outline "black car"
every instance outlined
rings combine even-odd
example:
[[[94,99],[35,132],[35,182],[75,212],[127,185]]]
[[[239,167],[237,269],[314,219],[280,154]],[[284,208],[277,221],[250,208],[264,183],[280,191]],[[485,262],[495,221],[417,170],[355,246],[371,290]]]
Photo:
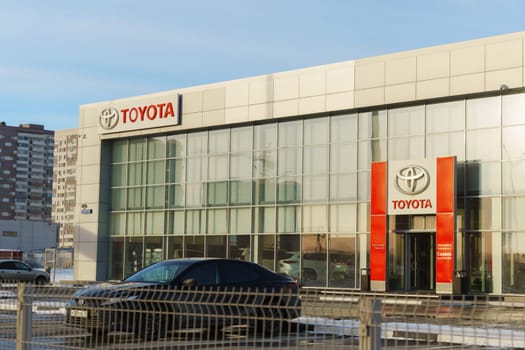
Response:
[[[292,319],[300,316],[300,302],[297,283],[293,279],[278,274],[266,268],[251,262],[229,259],[199,258],[165,260],[155,263],[131,275],[120,282],[99,284],[77,291],[66,306],[66,324],[83,328],[94,334],[102,335],[114,331],[133,332],[139,336],[148,339],[163,337],[167,332],[190,328],[207,330],[210,334],[216,334],[225,327],[236,325],[243,325],[255,330],[268,329],[282,326]]]

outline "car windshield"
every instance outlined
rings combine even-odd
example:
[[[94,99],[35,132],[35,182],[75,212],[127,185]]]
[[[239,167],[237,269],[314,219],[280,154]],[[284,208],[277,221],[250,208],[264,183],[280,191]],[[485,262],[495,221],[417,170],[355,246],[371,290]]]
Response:
[[[124,279],[125,282],[149,282],[168,283],[172,281],[193,262],[189,261],[161,261],[148,266]]]

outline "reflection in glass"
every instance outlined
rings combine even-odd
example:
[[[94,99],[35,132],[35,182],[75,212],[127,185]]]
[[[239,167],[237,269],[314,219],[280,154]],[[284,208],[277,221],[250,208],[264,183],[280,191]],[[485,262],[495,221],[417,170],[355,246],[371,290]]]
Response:
[[[132,161],[140,161],[145,159],[146,149],[146,144],[147,140],[144,138],[132,138],[129,142],[129,160]]]
[[[181,236],[167,236],[169,237],[165,237],[166,244],[167,258],[168,259],[181,258],[183,255],[183,237]]]
[[[332,144],[330,150],[330,170],[332,173],[341,172],[339,173],[346,172],[357,171],[358,152],[357,151],[357,143],[353,142],[352,143],[340,144]],[[308,167],[305,159],[305,172]]]
[[[277,243],[276,261],[277,259],[277,272],[283,274],[287,275],[299,281],[301,277],[300,274],[300,253],[301,249],[300,244],[300,235],[278,235],[276,245]]]
[[[357,252],[357,236],[344,236],[332,235],[329,240],[328,259],[328,274],[329,278],[328,285],[329,287],[350,288],[356,288],[358,285],[356,281],[356,277],[359,276],[359,258]]]
[[[471,163],[466,163],[465,168],[467,178],[466,179],[466,188],[468,196],[483,195],[496,195],[500,194],[501,178],[501,162],[489,162],[481,163],[473,162]]]
[[[504,232],[502,239],[502,270],[503,274],[502,279],[503,289],[503,293],[525,293],[525,231],[520,232]]]
[[[423,135],[425,132],[425,106],[415,106],[417,107],[412,107],[393,109],[388,110],[389,137],[398,137],[419,135]]]
[[[511,125],[525,124],[525,94],[518,94],[506,95],[502,96],[502,118],[504,126]]]
[[[507,195],[525,195],[525,181],[522,180],[525,179],[525,160],[521,160],[512,162],[503,162],[502,171],[502,194]]]
[[[293,121],[289,122],[283,122],[278,124],[279,128],[279,148],[286,147],[293,147],[302,145],[302,121]]]
[[[110,235],[113,236],[125,235],[126,233],[126,213],[111,213],[110,216]]]
[[[413,136],[415,137],[399,138],[393,138],[388,140],[388,159],[391,160],[420,159],[424,159],[425,143],[425,138],[422,136]]]
[[[327,201],[328,197],[328,177],[325,175],[320,175],[316,176],[303,176],[303,200],[306,202],[323,202]]]
[[[162,137],[149,137],[148,140],[148,152],[147,159],[150,160],[157,159],[161,159],[165,158],[166,154],[166,139],[163,135]]]
[[[184,172],[185,161],[182,159],[171,159],[167,161],[167,177],[166,182],[171,183],[182,183],[184,180],[185,170]]]
[[[301,174],[302,170],[302,153],[301,148],[287,148],[283,149],[279,149],[278,162],[278,176],[285,176]]]
[[[306,234],[302,236],[302,257],[298,251],[297,257],[300,269],[296,272],[291,270],[288,274],[292,276],[300,271],[302,284],[305,286],[326,286],[327,276],[327,264],[328,260],[327,255],[327,234],[316,234],[310,235]]]
[[[251,191],[252,181],[247,181],[236,180],[234,181],[230,181],[230,205],[247,205],[251,204],[251,200],[252,190]]]
[[[126,196],[127,190],[124,188],[113,188],[111,191],[111,210],[125,210],[126,208]]]
[[[269,177],[276,176],[277,172],[277,152],[273,150],[266,150],[254,152],[253,165],[253,177]]]
[[[504,196],[502,205],[503,205],[502,211],[504,216],[502,225],[504,230],[514,230],[525,231],[525,197],[511,197],[505,198]]]
[[[466,144],[467,148],[466,151],[468,160],[484,161],[497,160],[501,160],[501,131],[498,129],[484,129],[480,130],[467,131],[467,140]]]
[[[207,211],[207,233],[212,234],[227,233],[227,220],[226,209],[215,209]]]
[[[146,209],[159,209],[164,208],[165,204],[165,190],[166,190],[165,186],[161,185],[162,186],[154,186],[146,187]]]
[[[256,207],[253,209],[254,215],[254,232],[259,233],[272,233],[276,232],[276,211],[275,207]]]
[[[148,235],[162,235],[165,233],[164,226],[165,221],[164,220],[164,212],[162,211],[155,211],[151,212],[146,212],[146,230],[145,234]]]
[[[304,145],[322,145],[328,143],[329,133],[329,120],[326,116],[322,118],[309,119],[304,121]]]
[[[153,263],[164,259],[163,252],[162,237],[145,237],[144,242],[145,249],[144,253],[144,266],[147,266]]]
[[[111,169],[112,169],[112,181],[111,186],[117,187],[118,186],[126,186],[127,184],[127,164],[114,164]]]
[[[135,235],[135,236],[144,234],[144,213],[142,212],[129,212],[127,215],[127,235]]]
[[[469,268],[467,272],[469,280],[470,290],[471,292],[492,293],[492,283],[493,279],[492,272],[492,232],[475,232],[475,233],[466,233],[466,246],[469,247],[467,254],[467,265]]]
[[[287,178],[281,178],[278,184],[278,203],[296,203],[300,201],[301,197],[302,188],[301,183],[301,177],[291,177]]]
[[[142,187],[137,187],[133,188],[129,188],[127,196],[128,204],[128,209],[143,209],[144,206],[143,201],[143,194],[144,188]]]
[[[253,261],[251,253],[251,235],[229,235],[228,238],[228,257],[234,259],[249,261]]]
[[[465,151],[464,132],[455,132],[453,133],[446,133],[430,135],[427,135],[426,140],[426,158],[433,158],[449,156],[456,156],[458,161],[462,161],[465,160]]]
[[[124,278],[124,253],[125,249],[124,242],[124,238],[111,238],[109,241],[109,248],[108,265],[109,269],[108,274],[110,280],[120,280]]]
[[[277,124],[267,124],[263,125],[258,125],[254,127],[254,146],[255,150],[273,149],[277,148]]]
[[[237,208],[235,209],[230,209],[230,233],[251,233],[251,208]]]
[[[351,114],[349,115],[333,116],[331,119],[331,129],[330,133],[331,143],[338,143],[355,142],[357,139],[358,133],[357,114]]]
[[[328,217],[327,209],[326,205],[314,205],[310,206],[303,206],[303,223],[302,232],[309,233],[323,233],[328,231],[328,222],[327,215]]]
[[[144,164],[143,162],[139,162],[137,163],[130,163],[129,166],[129,185],[131,186],[140,185],[144,184]]]
[[[296,206],[283,206],[278,208],[278,233],[291,233],[300,232],[300,207]]]
[[[364,140],[382,138],[387,138],[387,110],[379,110],[381,111],[376,111],[361,113],[360,112],[358,116],[359,120],[359,139]]]
[[[113,141],[113,145],[112,146],[113,150],[112,155],[112,162],[115,163],[124,162],[128,160],[128,141],[129,140],[126,139],[122,140],[117,140]]]
[[[185,237],[184,242],[183,258],[184,257],[188,258],[193,257],[203,257],[205,256],[204,251],[204,236],[188,236],[190,237]]]
[[[183,157],[185,154],[186,135],[169,135],[166,140],[167,146],[167,157],[170,158],[179,157]]]
[[[331,232],[340,233],[355,233],[357,224],[357,205],[354,203],[347,204],[332,204],[330,207],[330,228]]]
[[[206,154],[207,148],[207,132],[200,132],[198,133],[191,133],[187,134],[187,156],[201,156]]]
[[[353,201],[357,200],[357,189],[358,191],[357,180],[358,178],[357,173],[350,173],[348,174],[338,174],[330,176],[330,199],[335,200],[349,200]]]
[[[176,235],[176,234],[180,235],[184,234],[185,222],[185,212],[181,210],[177,211],[168,211],[166,215],[167,216],[166,221],[166,234],[171,235]]]
[[[252,127],[242,127],[236,128],[231,129],[231,137],[230,135],[231,141],[231,147],[230,151],[233,153],[244,152],[251,152],[253,148],[252,141],[252,137],[253,131]]]
[[[467,105],[467,123],[466,125],[468,130],[481,128],[496,127],[500,125],[501,109],[501,96],[495,96],[493,97],[488,97],[477,99],[469,99],[466,101]]]
[[[186,210],[186,234],[189,235],[195,234],[197,235],[205,233],[205,221],[204,210]]]
[[[253,261],[268,268],[275,271],[278,270],[275,265],[276,261],[275,246],[275,235],[255,235],[253,238],[253,249],[251,253]],[[277,254],[277,268],[279,264],[279,254]]]
[[[430,104],[426,105],[426,116],[427,120],[426,125],[426,129],[427,133],[438,133],[464,130],[465,126],[465,100],[449,102],[444,103]]]
[[[257,179],[254,184],[254,196],[255,204],[270,204],[275,203],[276,199],[276,179]]]
[[[208,141],[208,154],[223,154],[229,152],[229,129],[224,130],[217,130],[209,132]]]
[[[124,266],[125,270],[124,273],[125,277],[126,277],[135,272],[136,272],[144,267],[143,256],[143,237],[127,237],[124,247],[125,255],[125,261]]]
[[[206,236],[206,257],[222,258],[226,258],[227,248],[226,250],[227,244],[227,236],[223,235],[216,236]]]

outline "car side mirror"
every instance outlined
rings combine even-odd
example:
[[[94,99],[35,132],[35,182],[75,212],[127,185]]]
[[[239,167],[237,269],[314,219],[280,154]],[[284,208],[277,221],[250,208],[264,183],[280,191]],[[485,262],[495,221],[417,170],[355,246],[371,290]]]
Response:
[[[183,284],[182,282],[183,287],[193,287],[197,285],[196,280],[193,278],[189,278],[185,280],[184,279]]]

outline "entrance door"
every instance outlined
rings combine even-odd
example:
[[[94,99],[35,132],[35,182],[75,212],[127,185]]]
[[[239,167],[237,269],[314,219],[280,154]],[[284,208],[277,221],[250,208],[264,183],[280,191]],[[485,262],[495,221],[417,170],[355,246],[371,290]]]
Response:
[[[427,290],[434,290],[435,270],[434,252],[435,250],[434,244],[435,240],[435,235],[426,233],[417,233],[415,234],[407,234],[407,256],[408,260],[407,281],[408,290],[414,291]]]
[[[435,233],[411,233],[397,233],[393,234],[393,240],[390,240],[390,252],[389,285],[389,289],[393,291],[428,291],[435,290]]]

